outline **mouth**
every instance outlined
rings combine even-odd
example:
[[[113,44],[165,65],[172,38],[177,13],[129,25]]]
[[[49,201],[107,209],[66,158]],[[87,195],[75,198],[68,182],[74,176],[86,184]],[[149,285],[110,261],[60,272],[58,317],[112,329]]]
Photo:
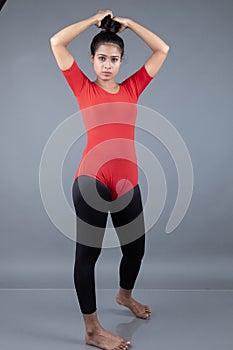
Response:
[[[113,73],[109,72],[103,72],[104,75],[111,75]]]

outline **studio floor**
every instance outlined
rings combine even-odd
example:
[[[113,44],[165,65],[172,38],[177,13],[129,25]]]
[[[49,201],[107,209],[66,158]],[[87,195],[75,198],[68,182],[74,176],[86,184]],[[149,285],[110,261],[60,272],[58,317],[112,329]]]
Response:
[[[118,290],[97,290],[97,302],[99,319],[103,327],[111,332],[131,341],[131,349],[138,350],[150,349],[167,350],[173,349],[186,350],[229,350],[233,345],[233,290],[164,290],[158,289],[156,290],[134,290],[134,298],[141,302],[150,306],[152,310],[151,319],[144,320],[134,317],[131,311],[115,302],[115,296]],[[0,289],[0,350],[7,350],[19,349],[28,350],[89,350],[98,348],[86,345],[84,339],[84,325],[74,290],[70,289]]]

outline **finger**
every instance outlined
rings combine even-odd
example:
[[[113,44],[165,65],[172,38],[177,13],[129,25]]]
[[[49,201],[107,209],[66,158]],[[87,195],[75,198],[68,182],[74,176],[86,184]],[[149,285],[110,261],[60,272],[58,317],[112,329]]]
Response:
[[[113,17],[113,14],[111,10],[107,10],[107,13],[110,14],[111,18]]]

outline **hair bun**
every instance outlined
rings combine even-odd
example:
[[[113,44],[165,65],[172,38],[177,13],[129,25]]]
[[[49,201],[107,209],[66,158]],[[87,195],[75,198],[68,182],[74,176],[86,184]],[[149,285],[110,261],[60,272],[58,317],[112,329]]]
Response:
[[[109,32],[116,33],[118,32],[121,26],[121,23],[112,19],[111,16],[112,15],[107,15],[102,19],[100,27],[102,30],[103,31]]]

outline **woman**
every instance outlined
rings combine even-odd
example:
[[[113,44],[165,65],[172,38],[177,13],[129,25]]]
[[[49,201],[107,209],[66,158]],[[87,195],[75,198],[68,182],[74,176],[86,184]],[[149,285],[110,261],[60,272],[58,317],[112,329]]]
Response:
[[[73,200],[77,216],[77,236],[74,272],[74,281],[77,294],[86,329],[85,343],[104,349],[128,349],[130,342],[107,331],[100,324],[97,315],[94,272],[95,264],[100,254],[109,209],[114,202],[120,205],[120,210],[110,211],[112,220],[121,244],[122,257],[120,265],[120,288],[116,298],[118,304],[128,307],[136,317],[147,319],[151,314],[150,308],[133,299],[132,293],[144,253],[145,247],[145,232],[141,196],[138,180],[138,170],[133,142],[133,130],[135,122],[135,109],[129,107],[135,106],[141,93],[159,71],[167,56],[170,47],[156,35],[131,19],[115,17],[111,10],[103,10],[87,19],[71,25],[61,30],[50,39],[51,47],[57,63],[73,92],[83,113],[83,119],[88,132],[88,142],[74,179],[72,191]],[[136,34],[152,49],[153,53],[140,69],[119,84],[115,80],[121,64],[124,52],[124,41],[117,35],[127,28]],[[103,29],[94,37],[91,44],[91,59],[96,76],[96,81],[90,81],[80,68],[67,48],[68,44],[82,32],[93,25]],[[108,106],[113,106],[111,113]],[[116,117],[118,124],[113,123]],[[114,102],[123,102],[118,105]],[[123,125],[128,117],[127,123]],[[119,122],[122,117],[122,123]]]

